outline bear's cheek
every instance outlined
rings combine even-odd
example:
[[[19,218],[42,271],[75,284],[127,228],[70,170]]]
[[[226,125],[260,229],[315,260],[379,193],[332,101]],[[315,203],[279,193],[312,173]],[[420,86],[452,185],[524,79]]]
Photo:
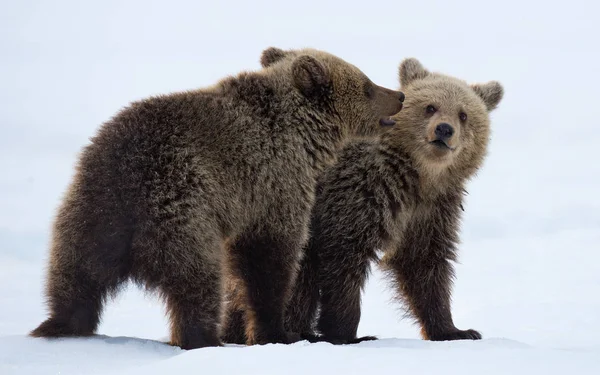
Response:
[[[470,149],[485,147],[488,143],[490,134],[485,128],[470,128],[468,134],[467,131],[464,138],[466,143]]]

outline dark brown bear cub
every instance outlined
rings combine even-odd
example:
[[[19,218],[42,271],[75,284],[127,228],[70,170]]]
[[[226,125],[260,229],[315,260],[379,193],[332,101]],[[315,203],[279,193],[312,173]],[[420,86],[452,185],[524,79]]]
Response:
[[[375,134],[392,121],[387,117],[401,110],[402,93],[376,86],[358,68],[328,53],[310,49],[287,51],[271,48],[264,51],[262,61],[277,59],[264,69],[227,78],[208,88],[149,98],[132,104],[103,125],[82,152],[73,180],[60,207],[54,224],[47,280],[47,297],[51,316],[30,334],[40,337],[75,336],[91,335],[96,331],[105,301],[129,279],[160,293],[167,305],[171,326],[171,343],[186,349],[221,345],[220,334],[225,270],[239,281],[247,297],[248,317],[244,326],[250,343],[289,343],[300,338],[284,328],[284,310],[290,295],[302,250],[308,236],[308,226],[317,177],[335,158],[339,149],[353,136]]]
[[[361,312],[361,291],[365,283],[371,262],[377,260],[376,249],[386,252],[381,262],[395,286],[398,298],[405,302],[410,314],[420,323],[423,339],[436,340],[480,339],[481,335],[476,330],[460,330],[454,325],[451,313],[451,286],[453,275],[452,261],[456,260],[463,193],[467,182],[482,164],[486,152],[490,130],[489,112],[497,106],[503,95],[503,87],[497,82],[469,85],[455,78],[429,72],[415,59],[407,59],[400,66],[401,88],[406,95],[404,109],[394,117],[398,124],[377,141],[362,141],[351,144],[343,150],[337,164],[327,170],[319,181],[315,205],[312,212],[311,235],[287,312],[287,328],[311,336],[318,305],[320,309],[316,327],[324,340],[336,343],[349,343],[371,338],[356,338]]]

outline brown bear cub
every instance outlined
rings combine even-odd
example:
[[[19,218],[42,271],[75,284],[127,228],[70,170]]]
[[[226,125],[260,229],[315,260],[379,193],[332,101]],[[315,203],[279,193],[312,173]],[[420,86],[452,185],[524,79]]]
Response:
[[[455,78],[427,71],[416,59],[407,59],[400,64],[401,90],[407,95],[403,110],[393,117],[397,124],[377,141],[366,140],[352,143],[343,150],[337,164],[326,170],[319,182],[310,227],[311,235],[287,312],[286,328],[310,337],[319,305],[321,309],[315,326],[324,340],[335,343],[351,343],[374,337],[356,338],[361,312],[361,291],[368,276],[370,263],[377,260],[376,249],[384,250],[382,264],[392,280],[398,297],[407,304],[409,313],[419,322],[423,339],[436,340],[481,339],[481,334],[474,330],[460,330],[454,325],[451,313],[452,262],[456,259],[462,203],[466,183],[480,167],[485,158],[490,132],[489,112],[496,108],[503,95],[503,87],[497,82],[469,85]]]
[[[270,47],[262,53],[262,62],[271,62],[267,68],[226,78],[208,88],[153,97],[133,103],[104,124],[81,154],[73,180],[65,196],[54,223],[46,292],[51,316],[30,334],[39,337],[78,336],[92,335],[97,330],[104,302],[129,279],[160,293],[167,305],[171,329],[171,343],[186,349],[221,345],[220,329],[223,312],[224,273],[238,279],[247,297],[248,316],[245,329],[250,343],[287,343],[297,341],[299,336],[284,329],[284,311],[308,234],[308,227],[317,178],[351,137],[377,134],[394,122],[388,118],[402,108],[403,93],[375,85],[356,67],[331,54],[311,49],[285,51]]]

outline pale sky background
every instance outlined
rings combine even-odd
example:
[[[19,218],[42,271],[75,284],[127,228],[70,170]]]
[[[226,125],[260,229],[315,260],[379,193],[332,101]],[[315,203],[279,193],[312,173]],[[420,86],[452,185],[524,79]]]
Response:
[[[258,68],[260,52],[269,45],[284,48],[313,47],[330,51],[358,66],[378,84],[397,89],[397,66],[404,57],[417,57],[428,68],[457,76],[470,82],[498,80],[505,85],[505,98],[493,116],[493,135],[489,159],[471,186],[464,229],[465,236],[495,237],[524,232],[547,232],[570,227],[600,227],[600,182],[597,150],[600,127],[598,110],[600,5],[591,1],[548,2],[536,1],[304,1],[300,2],[226,1],[20,1],[2,1],[0,8],[0,253],[35,260],[45,257],[52,217],[72,174],[76,154],[102,123],[131,101],[155,94],[207,86],[227,75]]]

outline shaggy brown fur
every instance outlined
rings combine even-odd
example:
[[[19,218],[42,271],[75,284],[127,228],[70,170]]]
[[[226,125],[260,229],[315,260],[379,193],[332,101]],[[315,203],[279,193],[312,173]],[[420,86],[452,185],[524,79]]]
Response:
[[[53,231],[47,286],[50,317],[30,334],[39,337],[92,335],[98,326],[104,301],[129,279],[159,292],[167,304],[171,327],[171,343],[186,349],[220,345],[224,271],[235,276],[247,297],[248,316],[246,328],[252,343],[293,342],[299,338],[284,329],[283,315],[302,249],[306,240],[316,178],[334,159],[338,150],[352,136],[374,134],[381,131],[380,120],[401,110],[402,93],[376,86],[356,67],[328,53],[311,49],[287,51],[271,48],[264,52],[263,57],[278,55],[267,68],[226,78],[209,88],[149,98],[132,104],[103,125],[81,155],[74,178],[58,212]],[[225,246],[227,240],[237,246]]]
[[[408,305],[408,311],[420,324],[423,338],[433,340],[478,339],[482,336],[475,330],[461,330],[455,327],[451,313],[451,287],[453,275],[452,261],[456,259],[462,201],[465,184],[482,164],[486,153],[490,129],[489,114],[499,103],[503,95],[503,88],[497,81],[469,86],[461,80],[427,71],[416,59],[407,59],[400,66],[401,89],[407,95],[403,110],[394,117],[398,124],[377,141],[362,141],[354,143],[344,149],[336,165],[328,169],[319,181],[311,222],[311,236],[287,313],[287,328],[311,336],[319,302],[320,312],[316,328],[323,335],[321,339],[335,343],[351,343],[374,337],[356,338],[361,312],[361,291],[367,278],[371,262],[377,261],[376,248],[385,251],[382,264],[394,283],[398,297]]]

